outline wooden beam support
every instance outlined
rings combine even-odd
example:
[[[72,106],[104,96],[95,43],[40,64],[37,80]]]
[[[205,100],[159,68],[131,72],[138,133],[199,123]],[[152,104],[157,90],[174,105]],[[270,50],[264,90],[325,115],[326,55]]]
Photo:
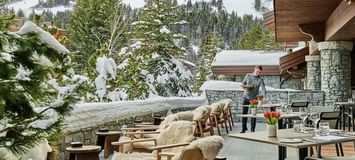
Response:
[[[324,23],[314,23],[310,24],[299,24],[299,27],[302,33],[311,37],[314,41],[318,42],[320,41],[324,41]]]
[[[355,0],[345,0],[349,5],[353,2],[355,2]]]
[[[339,5],[332,13],[328,18],[325,23],[325,40],[329,41],[330,40],[350,40],[355,38],[355,29],[354,31],[355,25],[355,3],[350,3],[349,5],[347,1],[342,1]],[[350,2],[354,0],[349,0]]]

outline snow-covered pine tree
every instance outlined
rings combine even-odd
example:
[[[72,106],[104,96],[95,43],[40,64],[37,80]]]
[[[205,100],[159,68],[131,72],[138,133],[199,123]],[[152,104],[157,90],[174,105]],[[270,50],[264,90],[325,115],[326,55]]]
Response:
[[[139,64],[140,60],[141,62],[142,57],[136,57],[132,55],[128,55],[127,61],[127,65],[123,73],[124,74],[128,76],[125,76],[124,81],[126,81],[126,90],[127,96],[125,97],[129,100],[140,99],[144,99],[148,97],[149,95],[149,88],[153,90],[154,90],[153,86],[149,86],[146,81],[146,77],[143,75],[146,75],[145,71],[146,72],[144,64]]]
[[[8,149],[15,153],[19,153],[31,147],[40,140],[53,134],[60,132],[64,116],[69,114],[73,105],[80,97],[76,91],[80,89],[81,85],[86,79],[80,76],[73,75],[73,71],[70,67],[69,51],[64,47],[51,35],[31,22],[26,22],[22,28],[17,32],[0,32],[0,116],[0,146]]]
[[[224,44],[223,40],[219,34],[215,31],[210,33],[205,37],[203,39],[200,46],[200,51],[198,57],[198,69],[197,73],[194,78],[194,85],[193,90],[194,92],[198,92],[201,90],[199,90],[203,83],[208,80],[213,79],[213,76],[211,68],[212,63],[217,53],[218,53],[224,48]]]
[[[118,62],[122,62],[122,59],[118,53],[118,48],[122,47],[126,37],[127,23],[126,25],[125,18],[122,12],[122,5],[121,1],[116,1],[114,8],[114,12],[112,14],[110,22],[110,37],[100,48],[96,49],[96,52],[92,53],[88,60],[88,64],[85,70],[86,74],[95,82],[92,86],[93,92],[97,96],[89,96],[90,99],[96,101],[113,101],[122,100],[125,95],[121,95],[121,89],[116,88],[118,82],[117,80],[116,63],[114,59]]]
[[[108,45],[104,45],[104,46],[91,56],[89,60],[89,66],[94,67],[95,67],[95,71],[94,69],[90,75],[91,79],[94,79],[94,91],[96,96],[97,94],[98,99],[95,98],[92,100],[97,101],[118,101],[123,99],[117,86],[118,81],[117,80],[117,67],[116,63],[113,59],[108,57],[109,53],[109,50]]]
[[[134,38],[139,40],[141,43],[140,47],[132,54],[131,61],[136,60],[137,62],[128,64],[125,68],[139,69],[141,74],[146,78],[135,82],[141,84],[146,83],[149,87],[149,91],[143,91],[140,93],[149,93],[149,95],[170,96],[190,96],[191,94],[190,84],[191,78],[191,74],[180,61],[179,58],[183,57],[186,52],[185,49],[177,45],[177,40],[186,37],[179,34],[175,34],[169,30],[170,26],[185,24],[185,21],[180,22],[176,22],[176,16],[174,12],[175,7],[171,5],[171,2],[167,0],[148,0],[146,5],[142,10],[142,15],[139,19],[139,21],[133,23]],[[129,64],[138,64],[137,68]],[[144,97],[147,95],[134,95],[140,97]],[[128,90],[127,95],[131,94]]]
[[[150,84],[146,82],[146,76],[147,72],[146,70],[147,66],[143,63],[143,58],[142,53],[139,53],[141,47],[142,41],[131,40],[131,45],[122,48],[119,54],[123,60],[117,67],[118,72],[117,80],[118,88],[117,88],[120,92],[121,96],[121,100],[127,100],[144,99],[149,96],[149,89],[154,89],[153,85],[147,86]],[[152,82],[154,81],[154,78],[151,78]]]

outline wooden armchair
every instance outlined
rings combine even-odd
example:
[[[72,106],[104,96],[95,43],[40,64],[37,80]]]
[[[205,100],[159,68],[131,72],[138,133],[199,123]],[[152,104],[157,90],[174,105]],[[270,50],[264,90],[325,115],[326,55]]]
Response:
[[[163,156],[168,160],[194,160],[213,159],[217,156],[220,150],[223,146],[223,139],[218,136],[212,136],[210,137],[202,138],[194,141],[190,143],[183,143],[173,144],[151,147],[151,150],[155,150],[154,154],[140,153],[127,154],[121,153],[117,153],[113,155],[112,160],[118,160],[122,159],[129,160],[134,160],[143,158],[146,160],[161,160]],[[178,147],[181,148],[172,152],[166,152],[170,149]]]
[[[130,128],[122,128],[121,130],[123,134],[124,132],[124,136],[128,137],[133,140],[135,138],[155,138],[160,132],[162,130],[168,127],[172,122],[179,121],[180,119],[178,115],[174,114],[170,115],[168,115],[161,123],[159,126],[153,125],[140,125],[136,127]]]
[[[194,112],[194,116],[193,121],[194,121],[196,126],[194,135],[200,137],[204,137],[204,133],[209,132],[211,136],[214,135],[214,131],[212,126],[207,125],[207,121],[210,121],[210,106],[206,105],[205,106],[201,106],[197,108],[192,112]]]
[[[136,127],[132,128],[124,128],[120,130],[126,135],[124,136],[128,136],[132,139],[137,138],[153,138],[162,130],[166,128],[173,122],[181,120],[188,121],[193,121],[194,113],[191,111],[183,111],[185,112],[180,112],[170,115],[166,116],[159,126],[153,125],[144,124],[144,125],[141,124]]]
[[[222,103],[225,103],[224,109],[226,113],[228,119],[227,119],[230,126],[231,131],[232,130],[232,126],[234,126],[233,117],[231,110],[231,109],[230,105],[234,102],[230,99],[224,99],[219,101]]]
[[[131,134],[151,134],[153,133],[158,135],[154,138],[147,138],[135,139],[131,139],[131,137],[119,138],[121,139],[117,142],[110,143],[114,146],[119,146],[119,151],[122,152],[146,152],[150,153],[153,151],[149,148],[159,145],[162,145],[180,143],[190,142],[196,138],[193,136],[194,130],[194,123],[186,121],[175,121],[177,122],[173,122],[167,127],[169,128],[164,129],[159,132],[155,131],[145,132],[140,132],[128,133]]]
[[[226,129],[227,134],[229,134],[227,122],[228,117],[226,120],[226,116],[227,117],[225,114],[224,107],[225,104],[223,103],[214,103],[212,104],[211,105],[212,109],[210,115],[210,125],[217,128],[218,134],[221,135],[219,125],[221,125],[221,127]],[[225,128],[224,126],[225,124]]]

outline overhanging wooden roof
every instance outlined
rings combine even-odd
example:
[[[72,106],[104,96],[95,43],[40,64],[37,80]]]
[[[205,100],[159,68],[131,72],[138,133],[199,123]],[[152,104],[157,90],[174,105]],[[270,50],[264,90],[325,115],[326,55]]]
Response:
[[[311,37],[307,35],[302,33],[299,26],[304,24],[307,29],[318,32],[317,35],[324,36],[324,25],[330,16],[333,12],[338,6],[342,0],[274,0],[275,27],[276,33],[276,40],[279,42],[288,42],[307,41],[311,40]],[[324,39],[324,37],[313,37],[316,39]]]
[[[272,30],[275,30],[275,24],[274,15],[274,11],[270,11],[265,13],[264,12],[263,17],[264,23],[266,26],[267,27]]]
[[[280,58],[280,66],[281,72],[285,73],[288,70],[301,64],[305,63],[305,56],[308,55],[309,55],[309,48],[308,46],[299,50],[286,55]]]

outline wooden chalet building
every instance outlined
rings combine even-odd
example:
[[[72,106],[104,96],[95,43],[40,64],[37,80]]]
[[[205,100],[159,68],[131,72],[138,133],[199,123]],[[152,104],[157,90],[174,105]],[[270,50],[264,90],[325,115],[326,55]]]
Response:
[[[274,0],[274,11],[264,14],[264,19],[267,26],[275,31],[276,39],[279,42],[291,43],[303,41],[307,43],[307,47],[294,53],[292,53],[280,59],[280,67],[283,73],[293,73],[297,76],[298,65],[307,63],[306,89],[325,91],[325,96],[326,104],[330,105],[334,102],[345,101],[352,96],[352,86],[355,86],[355,69],[354,56],[355,26],[355,0]]]
[[[271,87],[276,88],[280,88],[303,89],[303,82],[299,79],[291,78],[282,74],[283,69],[280,65],[280,60],[288,54],[283,51],[263,51],[241,50],[223,50],[218,54],[217,54],[211,68],[212,68],[212,73],[220,80],[224,80],[241,82],[247,73],[251,73],[256,65],[261,65],[263,68],[262,76],[265,82],[265,85]],[[284,63],[285,67],[288,67],[289,63]]]

